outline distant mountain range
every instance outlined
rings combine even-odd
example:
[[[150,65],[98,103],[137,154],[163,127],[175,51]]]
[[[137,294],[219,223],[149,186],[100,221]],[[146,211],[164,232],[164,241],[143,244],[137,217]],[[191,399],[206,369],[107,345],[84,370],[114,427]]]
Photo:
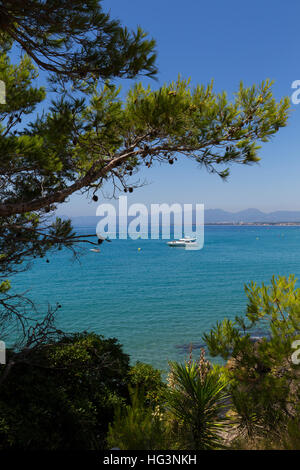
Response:
[[[205,224],[228,224],[251,223],[294,223],[292,222],[300,223],[300,211],[278,211],[266,213],[254,208],[251,208],[237,212],[230,212],[220,209],[205,209]],[[99,217],[95,216],[78,216],[74,217],[70,217],[72,220],[73,226],[77,227],[84,226],[95,226],[99,220]],[[128,220],[130,220],[135,217],[128,217]],[[63,218],[68,218],[68,216],[60,216]]]
[[[237,212],[229,212],[219,209],[211,209],[205,210],[205,223],[241,223],[239,222],[248,223],[265,223],[296,222],[300,222],[300,211],[278,211],[266,213],[254,208],[250,208],[245,210]]]

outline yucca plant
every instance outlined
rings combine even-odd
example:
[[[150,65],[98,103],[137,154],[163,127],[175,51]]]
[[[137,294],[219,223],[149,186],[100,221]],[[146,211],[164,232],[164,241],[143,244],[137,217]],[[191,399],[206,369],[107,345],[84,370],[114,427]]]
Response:
[[[211,368],[204,356],[204,351],[202,351],[199,361],[193,361],[191,357],[189,361],[183,364],[175,362],[170,363],[169,387],[166,393],[166,407],[175,426],[178,438],[178,446],[186,448],[184,449],[203,450],[222,448],[222,431],[224,432],[226,428],[227,420],[225,416],[225,409],[228,405],[228,401],[229,397],[227,392],[228,380],[221,372],[219,368]]]

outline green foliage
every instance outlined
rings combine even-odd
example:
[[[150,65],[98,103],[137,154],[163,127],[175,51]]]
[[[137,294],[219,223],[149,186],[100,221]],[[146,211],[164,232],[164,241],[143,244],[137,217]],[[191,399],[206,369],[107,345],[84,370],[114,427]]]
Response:
[[[293,418],[288,420],[287,425],[285,426],[285,430],[281,433],[280,443],[281,441],[281,449],[288,450],[300,450],[300,417],[298,416],[297,418]]]
[[[239,437],[233,440],[231,447],[234,450],[300,450],[300,422],[299,418],[291,418],[286,421],[283,421],[281,428],[277,433],[269,433],[267,437],[256,436],[251,439],[248,439]]]
[[[293,349],[292,344],[295,340],[300,338],[300,289],[295,287],[296,281],[295,276],[285,277],[272,278],[270,287],[263,284],[260,288],[255,282],[245,287],[248,300],[246,318],[236,317],[235,321],[225,320],[214,327],[209,334],[203,335],[212,356],[220,355],[224,359],[231,358],[228,364],[229,375],[232,380],[231,387],[231,394],[240,430],[249,436],[260,435],[266,435],[271,432],[280,432],[284,422],[288,417],[297,413],[297,404],[299,400],[299,372],[296,365],[292,362]],[[251,332],[263,331],[265,336],[259,339],[253,340]]]
[[[145,450],[166,449],[214,449],[222,447],[222,431],[224,431],[227,420],[224,414],[228,397],[226,390],[228,383],[226,376],[220,367],[210,368],[210,364],[205,360],[203,352],[199,361],[190,361],[182,365],[175,362],[170,363],[171,370],[168,379],[168,384],[161,384],[159,371],[153,371],[152,367],[145,364],[138,364],[131,371],[131,383],[135,383],[135,387],[130,386],[131,404],[126,406],[117,405],[114,420],[110,426],[107,440],[109,447],[116,447],[122,450],[134,450],[141,449]],[[157,393],[159,400],[153,400],[153,389],[157,398]],[[143,383],[147,385],[148,391],[141,387]]]
[[[100,449],[106,446],[105,438],[109,424],[112,420],[116,404],[124,402],[128,393],[126,379],[129,369],[129,359],[115,339],[105,339],[94,334],[83,333],[63,337],[57,342],[36,349],[26,354],[9,352],[8,359],[10,373],[0,389],[0,448],[25,450],[42,449],[46,450],[65,449]],[[6,370],[5,366],[1,366],[0,378]]]
[[[169,380],[169,387],[166,393],[166,406],[170,416],[171,424],[173,428],[173,440],[177,441],[176,448],[204,450],[215,449],[222,447],[222,440],[221,433],[224,429],[226,424],[226,419],[224,415],[224,411],[227,405],[228,395],[227,391],[228,381],[218,368],[209,370],[203,357],[198,361],[191,361],[185,364],[179,364],[175,362],[170,363],[171,368],[171,372]]]
[[[157,450],[169,448],[165,424],[159,410],[154,410],[150,407],[145,405],[145,400],[144,391],[137,388],[130,388],[131,404],[124,407],[117,406],[114,421],[109,427],[107,441],[110,448],[118,448],[122,450]]]
[[[217,169],[218,164],[241,163],[246,164],[260,160],[256,154],[259,148],[258,141],[267,141],[278,129],[286,124],[287,114],[289,103],[287,97],[276,104],[271,91],[272,82],[267,80],[259,85],[247,88],[241,83],[233,103],[229,102],[225,92],[217,94],[213,92],[213,83],[207,86],[199,85],[192,90],[188,81],[179,79],[177,81],[163,86],[158,91],[152,91],[150,85],[146,90],[141,84],[137,84],[129,93],[127,100],[128,121],[130,125],[136,127],[139,133],[148,132],[153,129],[161,129],[160,147],[166,146],[163,150],[172,152],[174,148],[180,153],[192,155],[200,163],[204,165],[211,171],[215,171],[224,177],[228,175],[228,168],[221,171]]]
[[[8,352],[7,365],[0,368],[0,382],[3,374],[10,368],[9,374],[0,388],[0,449],[20,449],[24,450],[43,449],[102,449],[107,447],[106,437],[109,423],[113,422],[115,411],[119,409],[110,439],[117,439],[117,423],[128,415],[130,419],[122,429],[122,439],[130,439],[137,444],[142,437],[153,448],[158,448],[163,438],[157,438],[156,433],[164,428],[160,422],[159,403],[161,392],[165,387],[159,371],[147,364],[139,363],[132,367],[129,366],[129,358],[122,350],[116,339],[106,339],[95,334],[78,333],[64,336],[55,342],[45,344],[28,351]],[[128,386],[131,391],[141,385],[140,394],[134,393],[128,394]],[[129,426],[133,426],[135,434],[130,437]],[[130,397],[132,401],[133,412],[129,403]],[[139,438],[139,428],[142,434]],[[129,433],[126,438],[126,429]]]
[[[162,396],[165,389],[166,385],[163,381],[161,375],[161,371],[154,368],[151,365],[139,362],[138,362],[130,369],[129,376],[129,382],[131,387],[144,391],[145,405],[148,405],[154,408],[160,404],[162,400]]]
[[[37,64],[40,68],[52,73],[57,78],[64,82],[71,80],[75,83],[83,78],[88,81],[98,78],[105,79],[117,77],[133,78],[139,73],[149,76],[154,76],[156,72],[155,62],[154,41],[148,38],[140,27],[131,32],[117,20],[111,19],[110,14],[104,13],[100,0],[34,0],[28,0],[24,3],[20,0],[6,0],[0,2],[1,19],[0,24],[0,37],[5,48],[13,42],[27,53]]]
[[[9,281],[8,280],[4,280],[6,281],[1,282],[0,287],[0,291],[1,293],[5,293],[9,291],[11,287],[11,285]]]

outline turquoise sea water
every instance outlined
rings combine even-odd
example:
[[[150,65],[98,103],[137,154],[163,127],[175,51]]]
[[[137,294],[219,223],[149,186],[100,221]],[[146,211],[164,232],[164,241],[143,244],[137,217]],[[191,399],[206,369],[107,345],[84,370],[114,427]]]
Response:
[[[44,259],[36,261],[31,270],[17,275],[14,279],[14,287],[18,292],[27,290],[29,295],[36,303],[41,315],[46,311],[48,302],[53,305],[57,302],[62,305],[57,317],[58,326],[67,331],[93,331],[109,337],[117,337],[124,346],[124,350],[131,355],[133,364],[136,360],[148,362],[165,370],[168,360],[185,360],[190,342],[198,346],[202,344],[201,335],[211,327],[217,320],[243,313],[247,307],[243,286],[252,280],[269,282],[273,274],[287,275],[293,273],[300,278],[300,227],[234,227],[210,226],[205,228],[205,242],[203,250],[195,251],[167,247],[165,240],[115,240],[101,245],[101,253],[92,253],[89,246],[85,247],[79,263],[73,260],[69,251],[62,251],[51,255],[49,265]],[[86,234],[94,232],[92,228],[81,228],[78,232]]]

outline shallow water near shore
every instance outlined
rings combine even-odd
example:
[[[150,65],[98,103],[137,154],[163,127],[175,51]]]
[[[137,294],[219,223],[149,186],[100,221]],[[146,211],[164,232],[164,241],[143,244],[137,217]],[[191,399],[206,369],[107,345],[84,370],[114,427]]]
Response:
[[[201,335],[225,317],[232,318],[245,312],[246,304],[244,285],[252,280],[258,283],[269,282],[273,274],[288,276],[291,272],[300,278],[300,227],[224,226],[206,226],[204,248],[199,251],[187,251],[181,248],[171,248],[166,245],[166,240],[116,240],[102,244],[100,253],[90,252],[91,246],[85,246],[79,262],[73,260],[70,252],[66,250],[48,256],[50,263],[46,263],[45,259],[37,259],[30,270],[12,278],[13,290],[19,292],[27,291],[27,295],[34,300],[42,318],[47,309],[48,302],[54,306],[57,302],[62,306],[57,315],[57,326],[66,331],[93,331],[108,337],[117,337],[131,357],[132,363],[138,360],[146,362],[165,370],[168,360],[183,360],[188,356],[189,344],[193,342],[196,356],[203,343]],[[93,233],[92,227],[76,229],[81,234]]]

